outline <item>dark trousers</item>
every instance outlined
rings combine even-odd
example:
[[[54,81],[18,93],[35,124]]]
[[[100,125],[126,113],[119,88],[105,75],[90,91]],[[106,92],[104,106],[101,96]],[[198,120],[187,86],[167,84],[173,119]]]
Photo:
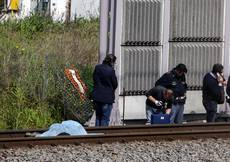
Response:
[[[207,122],[215,122],[217,110],[217,103],[216,101],[206,100],[204,101],[203,99],[203,104],[205,108],[206,112],[206,118]]]
[[[96,121],[95,126],[109,126],[111,112],[112,110],[112,104],[108,104],[95,101],[94,102],[94,108],[96,112]]]

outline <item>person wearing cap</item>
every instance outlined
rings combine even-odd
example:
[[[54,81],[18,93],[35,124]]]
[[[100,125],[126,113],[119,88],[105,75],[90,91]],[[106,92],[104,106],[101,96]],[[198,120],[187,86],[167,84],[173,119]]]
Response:
[[[203,105],[206,111],[206,121],[209,122],[215,122],[217,110],[217,105],[219,104],[223,104],[224,102],[225,96],[224,91],[224,87],[227,84],[223,76],[223,70],[224,68],[222,64],[221,64],[218,63],[213,65],[212,71],[206,74],[205,75],[203,79],[202,98]]]
[[[94,108],[96,112],[96,122],[95,126],[108,126],[110,121],[110,117],[112,109],[112,106],[114,102],[115,98],[115,91],[118,85],[117,79],[114,68],[113,68],[117,57],[112,54],[108,54],[103,61],[103,63],[101,64],[96,65],[93,74],[93,80],[94,84],[93,87],[92,96]]]
[[[146,97],[147,97],[146,102],[146,111],[147,125],[151,123],[151,116],[154,114],[158,114],[162,113],[165,114],[169,114],[171,110],[172,104],[173,93],[172,90],[166,88],[161,86],[156,86],[158,87],[154,87],[148,91],[147,90]]]
[[[185,74],[187,73],[187,68],[185,64],[180,63],[174,68],[170,71],[164,74],[156,81],[155,86],[162,86],[168,89],[171,89],[173,92],[174,97],[171,111],[170,115],[171,115],[170,119],[170,123],[175,124],[173,123],[180,124],[183,122],[184,105],[186,100],[186,95],[187,87]]]

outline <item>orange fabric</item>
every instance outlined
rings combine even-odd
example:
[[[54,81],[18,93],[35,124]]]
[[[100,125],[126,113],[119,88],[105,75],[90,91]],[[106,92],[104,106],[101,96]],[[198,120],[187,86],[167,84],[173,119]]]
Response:
[[[77,69],[65,69],[65,74],[69,80],[70,80],[73,85],[77,90],[80,95],[80,97],[82,101],[86,100],[86,94],[81,92],[80,88],[78,84],[74,79],[70,71],[70,70],[74,70],[76,75],[76,77],[80,83],[86,93],[87,88],[83,81],[81,80],[80,75]]]

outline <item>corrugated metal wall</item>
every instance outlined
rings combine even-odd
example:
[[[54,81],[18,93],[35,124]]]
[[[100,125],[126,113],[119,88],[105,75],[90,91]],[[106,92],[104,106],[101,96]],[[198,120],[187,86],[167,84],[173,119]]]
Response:
[[[188,70],[187,77],[187,81],[190,90],[197,90],[201,88],[202,86],[202,80],[205,73],[209,72],[212,68],[213,64],[217,63],[222,61],[222,51],[223,43],[170,43],[169,62],[169,68],[171,69],[177,65],[179,63],[183,63],[187,66]]]
[[[125,45],[157,45],[159,44],[161,39],[162,17],[162,0],[124,0],[123,17],[123,25],[122,44]]]
[[[171,22],[170,27],[170,40],[183,41],[219,41],[223,40],[223,30],[224,0],[171,0],[170,9],[170,18]]]
[[[121,68],[121,94],[123,94],[123,89],[124,87],[127,95],[143,95],[147,89],[148,90],[154,86],[156,80],[159,76],[160,68],[160,60],[162,53],[162,46],[160,46],[162,30],[162,9],[163,5],[162,0],[123,0],[123,15],[122,40],[121,44],[122,46],[121,61],[122,59]]]
[[[202,81],[203,77],[206,73],[212,69],[213,64],[223,62],[222,50],[223,46],[223,36],[224,26],[223,22],[224,18],[224,0],[170,0],[170,34],[169,38],[170,44],[169,51],[169,68],[173,68],[176,64],[180,63],[184,63],[188,67],[187,80],[190,90],[200,90],[202,86]]]
[[[162,52],[162,48],[160,47],[123,47],[122,50],[122,56],[121,61],[122,59],[121,70],[122,68],[121,87],[124,88],[129,94],[127,95],[139,95],[144,94],[145,91],[148,90],[154,86],[156,80],[159,76],[159,72],[160,70],[159,68],[160,56]]]
[[[123,15],[122,38],[122,51],[121,56],[122,60],[121,79],[122,82],[121,89],[125,88],[128,91],[133,92],[134,95],[151,88],[159,75],[161,59],[169,58],[169,70],[170,70],[179,63],[185,63],[188,67],[187,79],[190,90],[200,90],[202,85],[202,79],[206,72],[210,71],[214,63],[222,63],[224,40],[223,36],[224,32],[224,9],[225,0],[170,0],[170,11],[165,11],[170,13],[170,24],[163,24],[163,12],[164,0],[123,0]],[[165,25],[170,25],[169,38],[169,52],[163,53],[162,55],[162,44],[163,26]]]

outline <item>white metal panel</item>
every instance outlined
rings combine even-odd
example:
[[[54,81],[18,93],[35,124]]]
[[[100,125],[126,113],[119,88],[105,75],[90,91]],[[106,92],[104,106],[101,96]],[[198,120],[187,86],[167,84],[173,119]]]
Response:
[[[135,45],[153,45],[154,42],[160,42],[161,40],[162,26],[162,6],[163,8],[162,0],[124,0],[123,13],[123,29],[122,33],[123,37],[122,40],[122,44]]]
[[[203,106],[202,101],[202,91],[188,91],[187,94],[187,98],[184,110],[184,114],[202,113],[205,113],[206,112]]]
[[[107,0],[101,0],[100,3],[100,39],[99,54],[100,52],[99,58],[99,62],[102,63],[104,58],[105,58],[106,54],[108,50],[107,43],[108,45],[108,32],[109,28],[108,24],[109,20],[108,13],[109,15],[109,1]]]
[[[99,0],[72,0],[71,5],[71,18],[73,21],[75,17],[86,17],[84,18],[91,17],[98,17],[99,15],[99,4],[100,4]]]
[[[222,54],[223,47],[223,43],[170,43],[169,64],[169,68],[171,69],[177,65],[179,63],[183,63],[187,66],[188,70],[187,77],[187,82],[190,87],[195,89],[196,90],[201,88],[202,86],[202,81],[203,77],[207,72],[211,71],[212,67],[215,63],[222,63],[223,61],[223,52]]]
[[[171,10],[170,8],[171,16],[171,23],[170,40],[173,40],[175,38],[186,38],[184,37],[190,38],[194,38],[192,39],[199,38],[202,42],[202,38],[207,38],[207,42],[209,37],[210,38],[220,38],[220,40],[223,40],[223,33],[224,7],[224,0],[171,0]]]
[[[224,50],[223,52],[225,53],[224,62],[224,73],[226,77],[227,78],[230,74],[230,29],[229,31],[230,27],[230,1],[228,0],[227,0],[225,4],[225,14],[224,29],[225,29],[224,32],[224,39],[225,43],[224,46]]]
[[[31,0],[21,0],[21,7],[20,16],[23,18],[30,15],[32,11],[31,8]]]
[[[124,96],[120,96],[119,99],[119,110],[121,118],[122,120],[123,118],[126,120],[129,119],[146,119],[145,103],[146,97],[147,96],[125,96],[125,105],[123,105],[124,98],[122,97]],[[123,113],[124,114],[124,118],[123,115]]]
[[[162,59],[160,67],[161,67],[160,69],[160,73],[161,75],[166,72],[168,71],[169,54],[169,38],[170,32],[169,34],[170,28],[170,0],[164,0],[163,3],[163,20],[162,22],[163,26],[162,24],[163,29],[162,38]]]
[[[121,62],[121,84],[120,82],[121,90],[125,87],[125,91],[130,91],[132,95],[139,93],[139,95],[144,93],[143,91],[149,90],[151,88],[155,85],[155,80],[159,77],[160,67],[160,58],[162,51],[162,47],[158,46],[160,47],[123,47],[122,49]]]
[[[51,15],[53,18],[53,20],[58,21],[64,21],[66,18],[66,10],[67,0],[51,0],[50,9]]]
[[[30,11],[35,11],[35,8],[36,10],[38,3],[37,5],[37,1],[33,0],[31,0],[30,5],[31,3],[30,7]]]

